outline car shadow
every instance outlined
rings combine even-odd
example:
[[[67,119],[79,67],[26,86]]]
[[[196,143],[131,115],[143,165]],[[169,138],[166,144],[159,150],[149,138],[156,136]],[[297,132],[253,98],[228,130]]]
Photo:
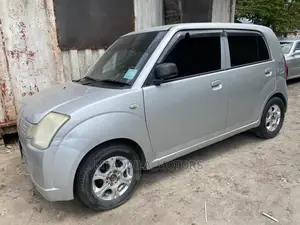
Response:
[[[261,142],[262,140],[254,135],[254,134],[248,131],[249,132],[242,133],[217,143],[191,153],[169,162],[165,163],[158,167],[152,169],[148,171],[144,171],[143,177],[139,186],[139,188],[144,188],[158,181],[159,180],[167,178],[169,176],[173,176],[186,170],[193,168],[199,171],[204,167],[203,163],[211,159],[219,156],[228,152],[236,151],[241,146],[246,145],[249,143]]]
[[[293,78],[295,79],[287,80],[287,85],[292,85],[300,82],[300,78]]]

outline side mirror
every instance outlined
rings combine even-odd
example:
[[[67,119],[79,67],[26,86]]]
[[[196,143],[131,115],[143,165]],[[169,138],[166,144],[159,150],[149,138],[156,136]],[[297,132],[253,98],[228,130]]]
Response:
[[[176,64],[172,63],[164,63],[157,65],[155,69],[155,77],[154,84],[157,85],[161,84],[163,81],[169,78],[176,77],[178,74],[178,70]]]
[[[300,50],[296,50],[295,52],[294,50],[293,56],[298,55],[300,55]]]

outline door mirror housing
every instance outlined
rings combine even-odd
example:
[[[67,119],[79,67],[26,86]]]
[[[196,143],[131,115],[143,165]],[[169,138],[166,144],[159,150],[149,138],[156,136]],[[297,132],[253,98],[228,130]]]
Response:
[[[176,64],[172,63],[164,63],[157,65],[155,69],[155,77],[154,84],[157,85],[161,84],[165,80],[169,78],[176,77],[178,74],[178,70]]]
[[[295,56],[296,55],[300,55],[300,50],[295,50],[293,54]]]

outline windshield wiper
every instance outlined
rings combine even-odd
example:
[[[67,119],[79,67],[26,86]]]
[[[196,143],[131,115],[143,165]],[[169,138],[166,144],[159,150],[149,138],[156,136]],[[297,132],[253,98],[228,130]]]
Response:
[[[93,78],[87,76],[85,77],[84,77],[78,80],[72,82],[74,82],[79,83],[83,85],[88,85],[94,83],[99,83],[99,81]]]
[[[113,80],[107,79],[103,79],[105,80],[98,80],[98,81],[109,84],[114,84],[128,86],[132,86],[130,84],[120,81]]]
[[[95,82],[99,82],[99,80],[93,78],[88,76],[82,78],[85,78],[83,79],[89,80]]]
[[[97,83],[102,83],[109,84],[118,85],[127,86],[131,86],[130,84],[120,81],[113,80],[109,79],[105,79],[101,80],[97,79],[96,79],[88,76],[84,77],[80,80],[84,79],[91,82],[87,82],[90,83],[92,82]]]

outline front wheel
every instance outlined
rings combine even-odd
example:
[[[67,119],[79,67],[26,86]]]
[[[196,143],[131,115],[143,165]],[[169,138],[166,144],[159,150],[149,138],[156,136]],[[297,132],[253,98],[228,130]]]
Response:
[[[260,126],[254,130],[255,134],[260,137],[262,138],[269,139],[276,137],[278,133],[279,133],[282,127],[284,121],[285,113],[285,109],[283,101],[280,98],[276,97],[272,97],[266,105],[262,115],[261,122]]]
[[[131,196],[141,177],[141,164],[138,156],[132,148],[126,145],[120,144],[111,144],[104,147],[100,147],[94,150],[85,158],[79,167],[76,175],[75,184],[75,191],[80,200],[87,206],[95,210],[109,210],[117,207],[126,202]]]

